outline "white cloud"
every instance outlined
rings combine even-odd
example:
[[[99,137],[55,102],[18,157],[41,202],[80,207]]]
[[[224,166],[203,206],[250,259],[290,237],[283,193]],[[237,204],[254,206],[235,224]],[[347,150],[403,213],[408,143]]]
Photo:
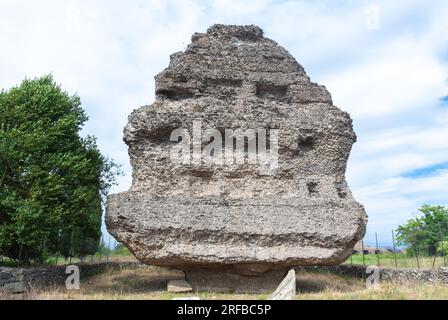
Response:
[[[227,15],[231,16],[236,14],[237,15],[244,15],[257,14],[266,9],[268,2],[267,0],[213,0],[212,3],[213,10],[218,11],[222,15]]]
[[[423,204],[431,204],[448,205],[448,200],[446,195],[448,194],[448,170],[440,170],[430,176],[416,179],[400,177],[388,178],[376,184],[366,185],[357,190],[357,194],[358,200],[364,204],[371,217],[368,230],[370,234],[377,231],[382,232],[392,230],[409,219],[414,218],[418,208]]]
[[[395,115],[401,112],[410,112],[417,108],[424,108],[430,105],[435,105],[440,97],[446,92],[448,87],[445,82],[446,76],[446,69],[435,57],[428,54],[421,54],[417,52],[418,46],[413,47],[405,43],[402,48],[393,49],[389,52],[372,55],[370,62],[349,68],[343,72],[334,74],[324,81],[332,93],[336,104],[341,103],[354,118],[359,119]]]
[[[448,126],[435,126],[427,128],[418,127],[398,129],[375,133],[370,133],[367,138],[361,138],[361,141],[355,145],[350,162],[348,175],[352,184],[357,187],[373,183],[377,183],[383,179],[398,176],[409,172],[419,168],[430,167],[439,163],[448,161]]]

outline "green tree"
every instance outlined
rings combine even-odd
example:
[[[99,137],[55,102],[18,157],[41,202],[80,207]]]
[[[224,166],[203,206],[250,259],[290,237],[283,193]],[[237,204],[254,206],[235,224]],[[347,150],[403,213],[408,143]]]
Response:
[[[437,250],[438,253],[444,256],[448,255],[448,240],[444,240],[439,243]]]
[[[437,254],[437,250],[441,242],[448,240],[448,208],[441,206],[436,206],[424,205],[419,209],[420,214],[417,218],[409,220],[407,223],[397,228],[397,241],[399,245],[407,246],[409,253],[413,255],[433,255]]]
[[[81,106],[80,98],[76,95],[72,96],[62,90],[53,80],[52,76],[48,75],[34,80],[26,79],[19,86],[0,92],[0,254],[27,262],[33,259],[43,260],[45,252],[52,253],[59,252],[64,255],[92,253],[98,245],[101,229],[102,202],[109,189],[116,181],[116,175],[121,171],[112,161],[102,155],[98,149],[94,137],[81,138],[79,132],[88,119]]]

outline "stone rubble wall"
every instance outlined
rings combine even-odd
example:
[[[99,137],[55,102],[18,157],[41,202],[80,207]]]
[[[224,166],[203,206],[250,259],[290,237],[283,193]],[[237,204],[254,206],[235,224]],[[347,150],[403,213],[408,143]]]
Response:
[[[13,268],[5,267],[0,267],[0,292],[15,293],[19,293],[25,291],[30,288],[43,288],[51,286],[58,287],[65,285],[65,281],[70,274],[66,274],[66,266],[43,266],[41,267]],[[139,268],[145,268],[145,266],[137,262],[103,262],[105,263],[83,264],[75,264],[79,267],[81,280],[104,272],[108,270],[130,269]]]
[[[19,268],[12,268],[0,267],[0,292],[13,293],[18,293],[24,291],[24,274],[23,269]]]
[[[64,286],[68,274],[65,273],[66,266],[43,266],[45,267],[23,268],[16,268],[0,267],[0,292],[15,293],[20,293],[31,287],[33,288],[57,287]],[[388,281],[411,281],[425,283],[438,283],[448,284],[448,268],[430,269],[426,270],[408,269],[394,269],[380,268],[380,274],[381,280]],[[351,265],[339,265],[337,266],[307,266],[293,267],[297,273],[304,272],[314,272],[318,273],[327,272],[333,274],[360,279],[365,279],[369,274],[366,273],[367,266]],[[147,266],[138,262],[104,262],[106,263],[88,264],[79,264],[81,279],[93,276],[109,270],[148,268]]]
[[[404,282],[409,281],[425,283],[433,283],[438,282],[448,284],[448,268],[428,269],[398,269],[380,268],[380,279],[386,281],[393,281]],[[338,265],[336,266],[305,266],[295,267],[296,272],[320,272],[318,273],[326,272],[343,276],[352,277],[359,279],[364,279],[372,273],[367,273],[367,266],[355,265]]]

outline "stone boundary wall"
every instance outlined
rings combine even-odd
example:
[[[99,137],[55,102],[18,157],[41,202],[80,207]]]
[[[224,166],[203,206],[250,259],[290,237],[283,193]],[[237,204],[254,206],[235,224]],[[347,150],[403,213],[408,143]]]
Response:
[[[53,286],[58,287],[65,285],[65,281],[69,275],[65,273],[67,266],[43,266],[41,267],[19,268],[0,267],[0,292],[18,293],[24,291],[28,288],[41,288]],[[405,269],[392,269],[380,268],[380,279],[386,281],[404,281],[427,282],[433,283],[438,282],[448,284],[448,268],[433,269],[427,270]],[[302,266],[294,267],[297,273],[304,272],[326,272],[338,275],[363,279],[370,275],[366,273],[367,266],[351,265],[340,265],[336,266]],[[109,270],[130,269],[145,268],[147,266],[138,262],[102,262],[104,263],[86,264],[79,264],[81,280]]]
[[[448,268],[428,269],[396,269],[380,268],[380,279],[386,281],[399,281],[403,282],[410,281],[426,283],[431,282],[438,282],[448,284]],[[352,277],[360,279],[364,279],[371,274],[366,272],[368,266],[354,265],[338,265],[336,266],[303,266],[295,267],[296,272],[304,271],[311,272],[326,272],[343,276]]]
[[[0,267],[0,292],[13,293],[19,293],[25,291],[24,285],[25,281],[24,280],[23,269],[17,268],[12,268]]]
[[[22,292],[28,288],[40,288],[52,286],[58,287],[65,286],[65,281],[70,274],[66,274],[66,265],[62,266],[48,266],[36,267],[18,268],[0,267],[0,292],[2,291],[12,293],[17,293]],[[84,264],[72,264],[79,267],[81,280],[109,270],[143,268],[146,266],[136,262],[102,262],[104,263]]]

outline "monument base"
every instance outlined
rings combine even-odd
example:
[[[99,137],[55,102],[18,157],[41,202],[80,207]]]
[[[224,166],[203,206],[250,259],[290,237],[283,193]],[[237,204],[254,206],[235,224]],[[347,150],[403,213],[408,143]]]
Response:
[[[183,269],[187,281],[192,287],[195,292],[204,291],[226,293],[240,293],[263,294],[269,294],[273,292],[287,275],[288,269],[271,270],[261,273],[242,272],[234,267],[224,267],[220,268],[201,268]]]

